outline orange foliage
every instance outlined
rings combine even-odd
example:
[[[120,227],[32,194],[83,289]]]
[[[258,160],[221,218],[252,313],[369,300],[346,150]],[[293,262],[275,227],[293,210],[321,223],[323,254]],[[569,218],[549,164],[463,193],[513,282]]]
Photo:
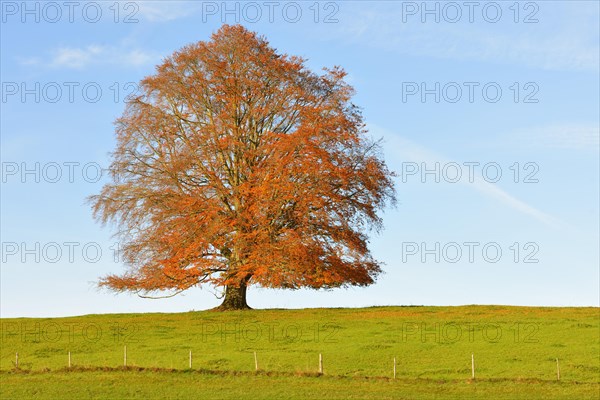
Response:
[[[104,186],[100,194],[90,198],[96,218],[103,222],[115,222],[118,226],[125,260],[130,268],[123,276],[106,276],[100,283],[118,291],[134,291],[145,294],[161,290],[178,292],[203,283],[219,286],[258,285],[277,288],[326,288],[371,284],[381,269],[367,248],[369,228],[380,228],[381,220],[376,213],[389,200],[394,201],[393,175],[382,161],[379,144],[368,139],[360,110],[350,102],[354,90],[343,80],[346,74],[341,68],[325,69],[321,76],[309,71],[301,58],[278,54],[265,39],[242,27],[225,25],[208,41],[188,45],[163,61],[154,75],[142,79],[140,96],[129,101],[123,116],[116,121],[117,144],[110,170],[113,181]]]

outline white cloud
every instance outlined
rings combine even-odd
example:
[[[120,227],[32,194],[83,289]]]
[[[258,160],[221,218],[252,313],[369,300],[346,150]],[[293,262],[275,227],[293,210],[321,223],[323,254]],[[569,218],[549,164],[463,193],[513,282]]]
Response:
[[[20,65],[27,66],[35,65],[39,64],[41,61],[38,57],[18,57],[16,58]]]
[[[158,22],[171,21],[188,16],[198,11],[198,5],[191,2],[185,2],[171,1],[159,2],[144,1],[136,3],[139,8],[138,15],[144,20],[152,22]]]
[[[96,58],[103,53],[103,48],[98,46],[92,45],[85,48],[60,48],[54,52],[51,65],[59,67],[63,66],[69,68],[81,68],[86,66],[95,58]]]
[[[158,62],[160,58],[160,55],[135,48],[116,47],[110,46],[89,45],[85,47],[62,47],[51,51],[49,60],[45,60],[38,58],[20,58],[19,61],[23,66],[40,65],[48,65],[55,68],[79,69],[92,66],[109,64],[113,65],[137,67]]]
[[[364,14],[351,6],[344,7],[346,12],[341,18],[345,24],[337,24],[333,39],[363,44],[402,54],[447,59],[480,61],[520,65],[551,70],[598,70],[600,63],[598,56],[600,45],[598,41],[599,30],[597,22],[598,5],[578,3],[576,12],[572,6],[554,3],[542,7],[538,15],[539,23],[531,24],[512,24],[510,10],[506,9],[503,23],[493,24],[483,22],[469,23],[463,20],[456,24],[445,22],[435,23],[430,15],[428,23],[421,23],[420,16],[414,16],[403,23],[401,7],[396,5],[379,3]]]
[[[129,52],[123,55],[123,59],[125,63],[130,65],[137,66],[148,64],[152,62],[152,61],[156,59],[156,55],[154,55],[137,49]]]
[[[526,129],[519,130],[508,135],[510,142],[523,146],[565,149],[582,150],[591,150],[597,152],[600,145],[600,128],[597,124],[572,123],[568,124],[558,124],[543,126],[537,126]]]
[[[494,184],[486,181],[482,177],[475,174],[471,183],[469,180],[460,180],[459,182],[466,185],[482,194],[492,198],[508,207],[533,218],[548,226],[555,228],[565,225],[554,217],[518,199]],[[456,161],[445,157],[418,144],[410,140],[388,132],[380,128],[371,126],[369,130],[377,136],[381,136],[385,137],[386,142],[390,144],[396,154],[400,156],[404,161],[423,162],[433,165],[435,163],[445,164]]]

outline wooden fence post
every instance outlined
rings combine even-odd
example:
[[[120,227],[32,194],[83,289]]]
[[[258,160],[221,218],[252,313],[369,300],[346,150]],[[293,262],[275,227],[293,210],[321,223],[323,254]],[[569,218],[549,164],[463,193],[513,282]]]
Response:
[[[323,360],[321,352],[319,355],[319,373],[322,374],[323,374]]]

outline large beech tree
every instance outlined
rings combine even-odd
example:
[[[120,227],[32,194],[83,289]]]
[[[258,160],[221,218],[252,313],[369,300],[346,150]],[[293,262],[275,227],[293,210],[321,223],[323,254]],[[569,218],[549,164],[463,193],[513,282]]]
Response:
[[[139,96],[128,100],[124,114],[116,122],[117,143],[109,170],[112,179],[99,194],[90,198],[96,220],[116,223],[127,273],[103,277],[99,284],[117,291],[133,291],[143,296],[172,295],[198,285],[208,284],[225,289],[221,309],[247,309],[246,294],[248,285],[275,288],[327,288],[372,284],[381,269],[367,248],[369,231],[382,227],[378,213],[388,201],[394,202],[393,175],[382,160],[379,144],[369,139],[359,109],[350,102],[354,90],[343,80],[346,74],[341,68],[325,69],[321,75],[311,72],[301,58],[278,53],[265,39],[241,26],[223,26],[207,41],[188,45],[164,60],[153,75],[141,80]]]

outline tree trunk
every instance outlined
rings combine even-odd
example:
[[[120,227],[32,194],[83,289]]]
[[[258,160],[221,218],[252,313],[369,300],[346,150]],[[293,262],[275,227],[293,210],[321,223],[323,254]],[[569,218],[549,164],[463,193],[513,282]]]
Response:
[[[225,297],[221,305],[214,309],[217,311],[240,310],[247,310],[252,308],[248,306],[246,299],[247,285],[247,280],[243,280],[238,286],[230,285],[226,286]]]

